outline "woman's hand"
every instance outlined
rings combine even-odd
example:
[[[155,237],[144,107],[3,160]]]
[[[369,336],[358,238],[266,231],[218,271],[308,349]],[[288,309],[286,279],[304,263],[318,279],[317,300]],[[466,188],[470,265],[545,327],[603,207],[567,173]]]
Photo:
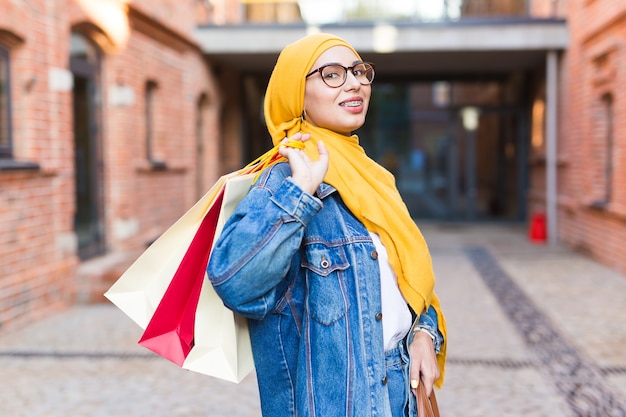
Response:
[[[318,140],[318,145],[319,159],[316,161],[312,161],[303,150],[285,146],[279,147],[279,154],[287,159],[291,168],[293,182],[309,194],[314,194],[317,189],[322,182],[328,169],[329,163],[328,152],[323,143]],[[310,138],[310,134],[296,133],[289,140],[297,140],[305,142]],[[284,144],[288,142],[286,137],[280,144]]]
[[[429,396],[432,391],[434,383],[440,376],[440,372],[432,340],[430,336],[426,332],[418,331],[414,336],[413,340],[409,347],[410,363],[410,380],[425,384],[426,392]],[[417,397],[417,387],[412,384],[412,391]]]

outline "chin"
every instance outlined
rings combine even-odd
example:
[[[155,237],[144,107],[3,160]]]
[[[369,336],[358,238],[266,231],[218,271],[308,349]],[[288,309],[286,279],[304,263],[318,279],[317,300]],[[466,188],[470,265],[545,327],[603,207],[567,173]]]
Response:
[[[337,129],[332,129],[336,132],[346,136],[350,136],[363,125],[361,124],[362,125],[355,126],[351,128],[347,128],[345,127]]]
[[[365,118],[364,117],[357,120],[352,120],[348,123],[337,123],[332,126],[328,125],[326,128],[333,131],[344,135],[349,136],[355,131],[362,127],[365,122]]]
[[[363,121],[357,124],[355,124],[350,128],[350,132],[353,132],[357,130],[363,126],[365,122],[365,120],[363,120]]]
[[[353,122],[345,126],[346,130],[352,131],[352,132],[360,128],[364,125],[365,121],[365,117],[363,114],[363,116],[357,119],[352,121]]]

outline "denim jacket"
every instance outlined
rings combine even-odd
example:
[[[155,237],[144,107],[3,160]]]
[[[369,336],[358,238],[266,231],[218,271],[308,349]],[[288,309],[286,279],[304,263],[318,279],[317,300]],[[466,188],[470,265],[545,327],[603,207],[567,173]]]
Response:
[[[379,268],[374,245],[365,227],[348,210],[334,188],[322,182],[314,198],[291,181],[289,164],[281,163],[266,170],[227,222],[211,256],[207,271],[214,288],[227,307],[248,319],[263,415],[274,417],[367,417],[385,414],[382,408],[386,380],[385,376]],[[435,311],[431,308],[415,322],[435,334],[437,348],[441,342]]]

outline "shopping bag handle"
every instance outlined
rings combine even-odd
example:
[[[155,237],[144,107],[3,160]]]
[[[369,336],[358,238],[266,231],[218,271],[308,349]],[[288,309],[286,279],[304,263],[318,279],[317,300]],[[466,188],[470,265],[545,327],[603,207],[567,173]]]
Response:
[[[276,145],[265,153],[254,160],[244,167],[246,174],[254,173],[258,173],[254,180],[255,182],[262,172],[267,168],[279,162],[286,161],[286,159],[279,154],[279,149],[281,146],[285,146],[298,149],[304,149],[305,145],[304,142],[297,140],[290,140],[286,143],[281,143]]]

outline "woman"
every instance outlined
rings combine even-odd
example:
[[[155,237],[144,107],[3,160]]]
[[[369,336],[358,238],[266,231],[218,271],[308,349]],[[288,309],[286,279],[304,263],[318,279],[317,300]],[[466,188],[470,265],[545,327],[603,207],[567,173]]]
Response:
[[[326,33],[307,36],[282,50],[268,85],[265,102],[266,122],[275,144],[287,144],[288,139],[304,142],[304,149],[281,145],[280,154],[289,161],[266,169],[228,221],[212,253],[207,272],[214,287],[229,308],[248,318],[263,413],[265,417],[310,416],[327,417],[414,416],[416,412],[414,393],[418,383],[424,383],[428,392],[441,383],[445,356],[445,323],[435,294],[431,261],[425,242],[400,197],[391,174],[366,156],[352,132],[363,125],[370,98],[374,66],[364,62],[346,41]]]

